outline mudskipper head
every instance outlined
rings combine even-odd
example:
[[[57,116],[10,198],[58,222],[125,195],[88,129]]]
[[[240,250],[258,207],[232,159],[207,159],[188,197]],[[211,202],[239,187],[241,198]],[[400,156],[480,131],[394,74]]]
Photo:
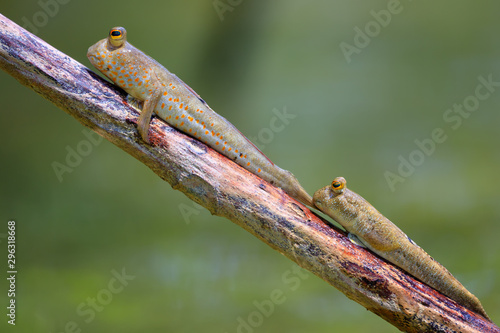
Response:
[[[347,189],[346,184],[346,180],[342,177],[338,177],[333,180],[331,184],[315,192],[313,199],[314,206],[316,207],[324,213],[328,215],[345,227],[357,214],[356,212],[356,208],[359,202],[357,195]]]
[[[102,73],[120,87],[125,90],[134,97],[138,95],[128,90],[139,80],[135,76],[136,81],[132,81],[131,75],[134,74],[138,74],[137,71],[135,73],[131,71],[133,59],[135,58],[130,55],[134,48],[126,41],[127,37],[127,31],[122,27],[115,27],[110,30],[107,38],[101,40],[89,48],[87,55],[90,62]]]
[[[98,69],[102,72],[107,75],[106,72],[110,64],[118,53],[120,53],[121,49],[125,48],[127,44],[126,40],[127,34],[125,28],[121,27],[115,27],[110,30],[107,38],[103,39],[99,41],[88,49],[87,56],[90,62]]]
[[[346,180],[342,177],[337,177],[332,181],[331,185],[325,187],[315,192],[313,199],[314,206],[323,211],[327,210],[329,206],[331,206],[332,202],[337,201],[336,199],[343,194],[346,188]]]

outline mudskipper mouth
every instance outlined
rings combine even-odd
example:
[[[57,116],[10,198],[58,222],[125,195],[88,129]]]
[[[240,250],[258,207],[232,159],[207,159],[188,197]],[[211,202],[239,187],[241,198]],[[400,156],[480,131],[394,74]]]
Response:
[[[324,190],[320,190],[315,193],[313,197],[313,205],[317,208],[321,210],[323,209],[323,205],[324,205],[322,198],[324,198],[324,194],[321,192],[324,192]]]
[[[336,195],[332,190],[330,186],[328,186],[324,188],[319,190],[314,194],[313,198],[313,202],[314,206],[322,211],[328,206],[328,202],[336,197]]]
[[[322,201],[318,199],[313,199],[313,202],[314,206],[321,210],[322,208]]]
[[[95,45],[94,45],[90,47],[89,48],[87,53],[87,57],[92,64],[93,65],[97,63],[97,59],[95,49]]]

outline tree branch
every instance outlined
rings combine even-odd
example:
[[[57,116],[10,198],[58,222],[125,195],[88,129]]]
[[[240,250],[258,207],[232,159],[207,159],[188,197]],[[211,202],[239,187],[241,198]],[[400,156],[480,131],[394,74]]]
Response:
[[[401,330],[409,332],[437,331],[444,332],[500,332],[499,328],[478,315],[466,309],[366,250],[351,243],[342,232],[278,189],[252,174],[200,142],[176,130],[157,118],[153,119],[150,133],[151,145],[145,144],[140,138],[136,130],[137,112],[126,103],[124,92],[102,79],[83,65],[59,51],[4,17],[0,14],[0,67],[24,85],[28,86],[63,110],[149,167],[161,178],[212,213],[229,219],[304,268],[312,272],[366,308]],[[86,46],[82,46],[82,52],[86,52]]]

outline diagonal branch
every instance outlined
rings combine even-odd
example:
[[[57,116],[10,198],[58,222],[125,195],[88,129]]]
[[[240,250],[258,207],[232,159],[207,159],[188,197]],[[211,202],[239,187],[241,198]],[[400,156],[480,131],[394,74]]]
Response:
[[[151,145],[145,144],[140,138],[136,130],[137,112],[126,103],[123,92],[102,79],[87,68],[20,27],[0,14],[0,67],[24,85],[29,87],[90,128],[148,166],[161,178],[193,200],[206,208],[213,214],[227,218],[252,234],[302,267],[312,272],[367,309],[381,317],[399,329],[408,332],[438,331],[443,332],[500,332],[499,328],[478,315],[466,309],[366,250],[352,244],[342,232],[278,189],[247,171],[200,142],[174,129],[156,118],[152,120],[150,135]]]

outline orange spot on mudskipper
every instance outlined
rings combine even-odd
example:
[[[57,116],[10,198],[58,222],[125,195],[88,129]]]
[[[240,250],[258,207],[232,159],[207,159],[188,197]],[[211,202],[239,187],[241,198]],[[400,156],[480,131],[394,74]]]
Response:
[[[138,84],[140,87],[142,85],[142,81],[141,80]]]
[[[247,158],[247,155],[245,153],[244,158]]]
[[[193,118],[189,116],[189,118],[188,116],[189,121],[193,121]]]
[[[231,151],[233,149],[230,147],[229,146],[228,151]]]
[[[133,81],[138,82],[139,80],[139,78],[137,78]]]
[[[185,106],[184,110],[185,108],[186,112],[188,110],[188,106]]]
[[[110,65],[108,65],[107,68],[110,69],[113,67]]]
[[[192,129],[190,127],[189,132],[192,132]]]
[[[211,126],[214,126],[214,123],[211,123]]]
[[[193,136],[194,134],[196,137],[197,133],[198,132],[194,132]]]
[[[250,166],[250,162],[249,163],[248,161],[247,166]]]
[[[184,124],[184,122],[181,122],[180,126],[183,126]]]
[[[163,109],[165,107],[165,103],[162,103],[161,108]]]
[[[200,113],[203,113],[203,110],[200,110]]]
[[[219,145],[219,142],[217,140],[216,145]]]
[[[168,95],[168,92],[165,91],[163,94],[164,96]],[[162,83],[162,85],[163,85],[163,84]]]
[[[181,109],[183,108],[183,104],[182,102],[179,106],[180,110]]]
[[[172,110],[172,105],[170,105],[169,108],[169,110]]]
[[[181,118],[185,118],[185,117],[184,113],[182,116],[181,114]]]
[[[205,134],[208,134],[209,133],[208,129],[206,132],[205,130]]]
[[[170,96],[169,101],[172,101],[172,98]]]
[[[211,133],[213,137],[215,134],[215,132],[213,131]]]
[[[261,172],[261,170],[262,169],[258,168],[257,172]]]
[[[238,153],[238,150],[236,148],[235,153]]]
[[[178,120],[179,118],[179,116],[176,116],[175,119]]]
[[[224,152],[225,148],[225,147],[223,147],[222,149]]]
[[[116,71],[117,69],[118,71],[122,68],[120,67],[116,67]]]

